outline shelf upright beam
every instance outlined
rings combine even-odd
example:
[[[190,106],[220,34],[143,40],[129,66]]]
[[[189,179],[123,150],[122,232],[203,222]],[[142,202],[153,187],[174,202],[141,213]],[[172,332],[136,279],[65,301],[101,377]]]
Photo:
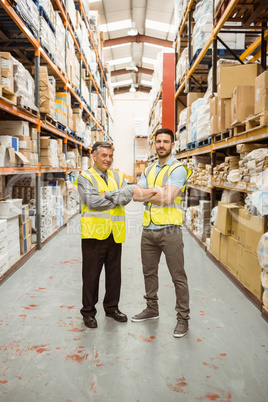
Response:
[[[174,133],[175,125],[175,104],[174,100],[175,84],[175,53],[163,53],[163,84],[162,97],[162,127],[171,129]]]
[[[245,51],[240,57],[241,60],[245,60],[248,56],[252,54],[254,50],[258,48],[261,44],[262,36],[261,36],[253,42]],[[263,36],[264,34],[264,39],[267,39],[268,35],[268,29],[266,31],[265,29]]]
[[[37,241],[37,250],[41,250],[41,170],[40,149],[40,135],[41,129],[40,120],[37,127],[37,141],[38,161],[38,172],[36,176],[36,221]]]
[[[215,93],[217,92],[217,37],[215,38],[213,38],[212,47],[212,92]]]
[[[192,58],[192,12],[193,11],[189,10],[188,15],[188,56],[189,62]],[[188,93],[191,92],[191,78],[190,76],[187,80],[188,86]]]
[[[266,51],[267,47],[267,38],[265,38],[264,34],[264,30],[262,30],[261,39],[261,64],[264,70],[266,70],[267,66],[267,55]],[[267,27],[267,23],[265,22],[263,22],[262,25],[262,27]]]
[[[37,142],[38,164],[38,172],[36,175],[36,221],[37,243],[37,250],[41,250],[41,174],[40,170],[41,166],[40,155],[40,136],[41,128],[40,117],[40,113],[39,115],[37,127]],[[39,110],[40,104],[40,47],[35,49],[35,73],[34,77],[35,85],[35,105]],[[40,41],[38,37],[38,44],[40,44]]]

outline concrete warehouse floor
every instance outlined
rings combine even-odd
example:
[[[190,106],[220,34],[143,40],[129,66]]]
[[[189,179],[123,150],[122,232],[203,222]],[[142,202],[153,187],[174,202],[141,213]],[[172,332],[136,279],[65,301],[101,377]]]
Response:
[[[172,335],[176,323],[174,288],[163,257],[161,261],[159,271],[160,283],[159,295],[160,313],[159,320],[137,323],[130,322],[130,318],[145,307],[143,278],[141,268],[140,243],[142,204],[132,202],[126,207],[128,220],[127,238],[123,248],[122,287],[120,309],[130,317],[127,323],[119,323],[105,316],[102,305],[104,290],[104,275],[101,276],[100,293],[97,317],[98,329],[88,329],[84,326],[79,311],[81,307],[81,255],[79,225],[79,216],[75,217],[62,231],[39,251],[0,287],[0,304],[1,308],[0,327],[0,400],[6,402],[61,401],[113,401],[118,402],[207,401],[262,402],[267,399],[268,389],[267,377],[268,363],[268,327],[258,310],[228,278],[208,258],[188,232],[184,230],[185,262],[189,283],[191,302],[191,318],[189,333],[179,340]]]

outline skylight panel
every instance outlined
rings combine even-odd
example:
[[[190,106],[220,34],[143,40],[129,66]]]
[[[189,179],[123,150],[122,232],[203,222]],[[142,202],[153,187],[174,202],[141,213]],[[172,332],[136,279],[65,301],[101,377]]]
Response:
[[[132,84],[133,80],[132,82],[132,79],[127,80],[121,81],[111,83],[112,87],[123,86],[129,85]]]
[[[145,24],[146,28],[147,28],[160,31],[165,32],[175,33],[175,27],[176,26],[165,23],[157,21],[149,20],[147,18]]]
[[[141,84],[145,85],[146,86],[151,86],[152,88],[152,81],[145,80],[141,80]]]
[[[106,32],[110,32],[123,29],[127,29],[130,28],[131,24],[131,20],[129,19],[125,20],[123,20],[115,22],[104,24],[99,25],[100,32],[101,31]]]
[[[156,60],[154,59],[149,58],[145,57],[143,57],[142,60],[142,62],[149,64],[152,64],[154,66],[156,62]]]
[[[132,58],[133,57],[125,57],[127,58],[116,59],[107,61],[107,64],[108,62],[110,66],[121,64],[127,63],[131,62]]]

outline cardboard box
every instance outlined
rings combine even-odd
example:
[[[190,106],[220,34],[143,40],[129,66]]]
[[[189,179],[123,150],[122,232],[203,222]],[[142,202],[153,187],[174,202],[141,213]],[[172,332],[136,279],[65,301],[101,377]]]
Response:
[[[261,282],[261,276],[262,268],[260,267],[257,255],[252,253],[247,250],[242,246],[239,249],[238,268],[237,266],[238,272],[238,277],[242,284],[253,294],[261,301],[263,290]]]
[[[254,114],[257,114],[268,111],[268,71],[265,71],[257,77],[256,76],[255,83],[255,97]]]
[[[237,276],[237,254],[238,244],[237,240],[230,236],[227,236],[227,245],[228,249],[227,258],[227,263],[226,265],[228,269],[233,275]]]
[[[22,207],[22,200],[20,199],[7,199],[9,200],[1,201],[0,202],[0,217],[6,219],[17,217],[20,213],[21,215]]]
[[[231,128],[232,121],[231,108],[231,99],[226,99],[225,98],[224,103],[225,109],[224,107],[225,113],[225,129],[227,129]]]
[[[5,219],[0,219],[0,240],[1,240],[7,237],[7,220]]]
[[[26,238],[20,238],[20,247],[21,253],[22,255],[30,251],[31,249],[32,242],[31,235],[30,233]]]
[[[44,156],[40,156],[40,161],[42,166],[51,167],[52,167],[52,158]]]
[[[238,240],[238,230],[239,214],[239,210],[242,208],[238,207],[240,208],[236,208],[232,209],[232,222],[231,233],[231,237],[236,240]]]
[[[224,99],[231,98],[234,90],[237,86],[244,85],[254,86],[256,77],[262,73],[263,69],[261,65],[256,63],[251,64],[241,65],[234,65],[222,64],[218,66],[217,71],[218,96]]]
[[[29,208],[28,204],[24,204],[23,206],[22,204],[22,211],[20,215],[19,216],[19,221],[20,225],[21,225],[27,222],[29,218]]]
[[[22,149],[20,152],[23,156],[24,154],[25,159],[26,157],[29,162],[30,164],[31,156],[31,152],[30,150],[26,150]]]
[[[197,99],[202,98],[204,97],[204,93],[189,92],[187,95],[187,107],[189,107],[193,104],[192,103],[196,101]]]
[[[29,123],[25,121],[21,120],[12,120],[8,121],[6,120],[2,120],[4,121],[0,121],[0,129],[1,135],[21,136],[29,136]]]
[[[7,52],[0,52],[1,62],[1,70],[2,74],[6,74],[7,73],[13,76],[13,61],[11,53]]]
[[[240,207],[236,204],[221,202],[218,203],[217,223],[216,227],[222,234],[227,235],[231,235],[232,231],[232,219],[233,211],[236,210],[236,212],[239,208]]]
[[[9,248],[8,256],[8,260],[9,266],[12,266],[20,257],[20,246],[19,244],[10,249]]]
[[[16,217],[7,218],[7,235],[8,237],[10,233],[14,232],[18,232],[19,230],[19,225],[18,216],[14,216]],[[20,200],[14,200],[17,201],[22,201]]]
[[[16,158],[16,165],[20,167],[20,166],[22,167],[31,165],[30,164],[29,158],[28,160],[21,152],[15,152]]]
[[[11,93],[14,93],[14,80],[12,75],[8,74],[5,77],[2,73],[1,80],[1,82],[2,88],[6,90]]]
[[[214,227],[212,227],[211,230],[211,235],[210,240],[211,238],[210,245],[210,251],[213,256],[218,260],[220,260],[220,243],[221,233]]]
[[[7,253],[4,255],[0,255],[0,276],[1,276],[7,271],[9,267],[8,260],[8,255]]]
[[[223,132],[225,129],[225,107],[224,100],[220,98],[218,98],[217,112],[218,120],[218,132]]]
[[[8,253],[8,249],[7,238],[4,238],[0,240],[0,256]]]
[[[218,117],[217,115],[210,117],[210,125],[211,131],[210,129],[211,134],[215,134],[219,133],[218,126]]]
[[[265,233],[266,229],[266,222],[265,218],[258,217],[258,216],[249,215],[245,209],[239,209],[238,235],[237,235],[239,243],[245,247],[245,249],[252,253],[256,253],[259,240],[261,236]]]
[[[242,122],[250,115],[254,115],[254,86],[237,86],[234,90],[232,94],[231,103],[231,112],[232,124]]]
[[[28,136],[18,136],[19,144],[19,148],[20,152],[22,150],[31,150],[32,143],[31,142],[31,138]]]
[[[218,112],[218,96],[216,92],[212,98],[210,98],[210,117],[216,116]]]
[[[15,151],[18,151],[19,147],[19,142],[17,137],[15,137],[8,135],[0,135],[0,144],[6,146],[6,148],[14,148]],[[0,131],[1,133],[1,129],[0,127]]]
[[[52,155],[52,150],[50,148],[44,149],[46,148],[41,148],[40,151],[40,156],[43,157],[51,157]]]
[[[40,137],[40,148],[50,148],[51,144],[51,138],[47,136],[42,136],[44,137]]]
[[[30,136],[32,140],[37,140],[37,128],[32,126],[30,126],[29,129]]]
[[[5,145],[1,145],[0,143],[0,167],[5,167],[5,159],[6,151],[6,147]]]
[[[220,257],[219,259],[221,263],[225,266],[227,266],[228,256],[228,238],[230,237],[222,234],[220,236]]]

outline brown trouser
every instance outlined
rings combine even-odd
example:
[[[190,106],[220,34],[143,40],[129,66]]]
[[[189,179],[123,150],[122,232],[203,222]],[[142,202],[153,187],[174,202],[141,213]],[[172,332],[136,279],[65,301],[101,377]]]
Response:
[[[184,263],[182,231],[179,226],[171,226],[158,230],[143,229],[141,243],[141,252],[146,295],[144,296],[147,301],[147,306],[158,312],[158,297],[157,295],[159,286],[158,281],[158,266],[160,258],[162,252],[164,252],[166,258],[166,262],[175,287],[176,301],[175,309],[177,312],[177,319],[189,320],[189,292],[186,274],[184,268]]]

